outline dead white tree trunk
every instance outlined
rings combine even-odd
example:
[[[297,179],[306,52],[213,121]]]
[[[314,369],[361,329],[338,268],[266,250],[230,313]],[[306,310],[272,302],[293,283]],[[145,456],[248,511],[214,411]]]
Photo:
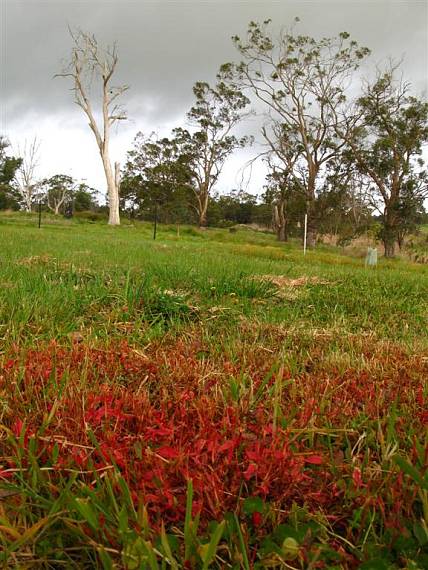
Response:
[[[118,60],[116,45],[110,46],[105,49],[100,47],[94,35],[79,30],[75,32],[69,30],[74,43],[70,62],[65,71],[57,76],[66,77],[71,77],[74,83],[73,89],[76,104],[80,106],[88,118],[90,127],[94,134],[101,158],[106,179],[109,210],[109,225],[120,225],[119,202],[119,176],[120,168],[117,162],[112,169],[109,146],[110,140],[110,129],[114,123],[127,118],[126,112],[115,102],[129,87],[125,85],[119,86],[111,86],[111,80],[116,68]],[[91,88],[95,79],[99,79],[101,83],[101,121],[97,122],[90,99]]]
[[[40,142],[35,135],[31,142],[25,141],[23,148],[17,147],[17,155],[23,160],[15,175],[17,186],[19,192],[26,212],[31,212],[32,207],[36,192],[37,192],[36,173],[39,161],[39,156]]]

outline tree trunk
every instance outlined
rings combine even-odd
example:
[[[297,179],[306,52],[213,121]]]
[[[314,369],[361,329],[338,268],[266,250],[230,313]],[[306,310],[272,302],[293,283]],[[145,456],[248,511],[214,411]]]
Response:
[[[31,200],[31,196],[27,189],[25,199],[25,210],[28,214],[29,213],[32,211],[31,205],[32,207]]]
[[[307,186],[306,199],[307,228],[306,246],[309,248],[315,247],[317,236],[318,222],[316,214],[316,203],[315,205],[316,194],[315,187],[318,170],[314,168],[310,169]]]
[[[278,228],[276,233],[277,235],[277,241],[286,242],[288,241],[288,235],[286,230],[286,226],[282,226]]]
[[[115,185],[109,192],[109,216],[108,225],[120,225],[119,197]]]
[[[317,238],[317,232],[315,228],[309,224],[309,219],[308,217],[307,237],[306,242],[307,248],[311,248],[315,247]]]
[[[102,154],[103,163],[107,184],[108,199],[109,205],[109,216],[108,225],[120,225],[119,199],[118,176],[118,163],[115,163],[115,175],[113,174],[109,158],[108,154]]]
[[[394,215],[391,211],[392,207],[388,204],[384,211],[383,222],[382,236],[382,240],[384,247],[384,254],[386,258],[393,258],[395,254],[395,244],[397,237],[397,230]]]
[[[389,240],[385,239],[383,240],[384,248],[384,254],[386,258],[393,258],[395,255],[395,241],[393,240]]]
[[[277,239],[279,241],[285,242],[288,241],[288,227],[286,213],[286,204],[284,200],[282,200],[277,203],[273,205],[273,225],[276,231]]]
[[[318,221],[315,213],[315,209],[313,201],[307,201],[307,231],[306,244],[309,249],[315,247],[318,233]]]
[[[209,193],[203,192],[198,202],[199,208],[199,228],[204,229],[207,227],[207,220],[208,198],[208,194]]]
[[[386,258],[393,258],[395,254],[395,235],[394,228],[390,226],[384,226],[383,237],[382,239],[384,247],[384,254]]]

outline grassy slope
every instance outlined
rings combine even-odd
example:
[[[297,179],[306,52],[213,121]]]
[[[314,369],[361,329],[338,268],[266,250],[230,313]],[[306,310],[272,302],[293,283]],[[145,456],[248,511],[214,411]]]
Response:
[[[420,479],[426,467],[424,422],[428,303],[428,269],[423,265],[381,259],[378,269],[366,270],[363,259],[340,255],[332,248],[322,247],[304,257],[297,244],[277,244],[271,236],[242,230],[235,234],[218,230],[197,231],[191,228],[161,228],[155,243],[148,225],[112,227],[54,221],[38,230],[32,217],[5,217],[0,220],[0,319],[3,360],[0,419],[4,426],[5,486],[20,491],[0,513],[6,559],[13,565],[36,559],[35,567],[49,567],[48,557],[67,567],[146,567],[153,567],[154,530],[146,528],[144,509],[135,514],[124,488],[152,497],[148,514],[155,530],[161,518],[172,525],[171,506],[158,503],[150,482],[141,491],[141,474],[153,469],[162,483],[158,491],[178,502],[174,510],[184,516],[186,471],[194,479],[196,504],[202,503],[201,521],[226,517],[223,548],[214,564],[223,568],[226,560],[233,567],[289,563],[293,567],[381,568],[418,567],[428,539],[420,509],[428,506]],[[237,432],[260,442],[258,464],[265,474],[252,475],[254,450],[245,443],[225,461],[207,455],[200,466],[191,453],[195,444],[203,446],[210,433],[223,435],[217,449],[227,448]],[[83,471],[93,469],[92,459],[76,452],[77,441],[95,451],[98,444],[113,452],[125,480],[105,477],[90,485]],[[159,441],[157,459],[137,451],[148,436],[136,419],[143,414],[148,425],[160,411],[176,430]],[[205,529],[197,540],[188,536],[177,531],[170,539],[176,559],[202,568]],[[116,418],[114,430],[121,443],[118,449],[98,410],[101,404]],[[283,276],[288,279],[313,278],[290,287],[286,280],[271,283],[252,278],[256,275]],[[280,546],[285,538],[295,538],[300,549],[296,554]],[[295,487],[281,478],[294,469],[296,481],[305,476]],[[291,456],[277,456],[292,437]],[[211,469],[223,472],[221,480],[206,478]],[[112,468],[113,455],[106,461],[97,460],[102,469]],[[49,475],[51,468],[64,471],[59,481]],[[107,529],[100,530],[93,519],[102,516]],[[397,541],[394,528],[407,539],[407,547]],[[156,549],[170,559],[165,541]],[[222,422],[235,413],[237,425]],[[407,461],[398,469],[395,454]],[[117,508],[115,494],[127,507]],[[308,453],[314,464],[301,463]],[[224,513],[235,512],[232,523]]]
[[[138,296],[144,292],[166,290],[181,291],[189,302],[204,309],[220,305],[230,308],[233,318],[242,313],[268,323],[287,323],[287,326],[340,328],[345,332],[369,332],[394,340],[420,340],[426,325],[426,308],[428,267],[397,261],[381,261],[377,270],[371,271],[364,268],[363,260],[337,255],[333,249],[323,248],[304,256],[296,245],[278,245],[271,236],[244,231],[232,235],[226,231],[209,230],[200,234],[192,229],[182,229],[180,238],[176,238],[176,229],[160,230],[156,243],[151,238],[151,228],[147,226],[112,228],[95,225],[60,225],[45,226],[40,230],[27,223],[22,225],[4,224],[0,226],[2,247],[1,266],[0,312],[4,342],[58,338],[72,331],[81,330],[97,336],[114,332],[115,320],[138,320],[142,315],[138,308]],[[253,300],[269,296],[269,292],[251,282],[251,275],[283,275],[288,277],[315,276],[330,283],[306,287],[295,299],[257,304]]]

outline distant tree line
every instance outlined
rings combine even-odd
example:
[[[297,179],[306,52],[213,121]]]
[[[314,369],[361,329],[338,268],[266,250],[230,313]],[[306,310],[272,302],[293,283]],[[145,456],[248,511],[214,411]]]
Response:
[[[117,100],[129,87],[110,87],[118,61],[116,47],[101,48],[93,35],[79,31],[72,33],[73,47],[69,66],[60,75],[72,79],[75,101],[86,114],[98,145],[106,176],[109,223],[120,224],[119,212],[131,218],[149,220],[156,218],[167,223],[196,223],[202,228],[208,225],[253,224],[271,228],[282,242],[302,233],[303,221],[306,215],[308,245],[313,246],[322,234],[335,234],[343,245],[375,224],[378,239],[382,240],[386,257],[393,257],[397,243],[401,248],[406,236],[427,219],[423,201],[428,197],[428,174],[422,153],[428,142],[428,102],[412,94],[410,84],[402,80],[399,67],[392,64],[377,70],[372,80],[361,80],[361,65],[371,53],[343,31],[334,37],[318,39],[296,33],[297,18],[292,27],[274,35],[270,20],[250,23],[245,37],[233,37],[239,61],[221,64],[214,86],[200,81],[193,86],[194,102],[186,116],[187,128],[177,127],[166,137],[138,132],[124,166],[111,165],[108,148],[111,125],[127,118]],[[36,140],[16,156],[8,154],[7,140],[1,140],[0,208],[30,208],[42,197],[46,208],[57,214],[81,208],[94,211],[104,209],[98,204],[95,191],[63,174],[41,181],[34,178],[37,150]],[[255,139],[258,144],[253,160],[263,160],[268,172],[262,193],[256,197],[238,189],[218,196],[217,183],[226,161],[236,150],[252,144]],[[95,120],[86,80],[100,80],[102,119],[101,127]],[[253,136],[239,135],[248,116],[255,114],[262,116],[260,131]]]
[[[22,157],[17,158],[10,153],[10,145],[6,138],[0,136],[0,210],[23,210],[29,212],[36,210],[40,203],[45,211],[50,211],[55,214],[69,215],[75,212],[97,212],[103,209],[98,200],[99,192],[82,182],[78,182],[70,176],[63,174],[57,174],[49,178],[37,179],[32,173],[35,169],[35,163],[29,168],[29,156],[24,152]],[[35,156],[33,150],[30,150],[30,162],[35,160]],[[33,142],[29,148],[35,149]]]

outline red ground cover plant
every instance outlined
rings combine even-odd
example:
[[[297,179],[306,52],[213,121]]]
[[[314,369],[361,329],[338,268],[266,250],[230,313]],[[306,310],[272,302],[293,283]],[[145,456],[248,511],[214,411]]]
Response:
[[[425,474],[428,458],[427,450],[421,458],[419,436],[424,433],[428,415],[427,389],[420,382],[428,370],[426,359],[395,352],[372,370],[312,370],[291,375],[285,366],[267,375],[271,365],[255,351],[245,356],[246,381],[242,380],[242,365],[211,354],[208,358],[202,342],[193,340],[137,351],[125,343],[98,348],[78,344],[64,349],[55,343],[20,354],[18,350],[5,359],[0,376],[0,399],[5,402],[2,423],[18,437],[25,431],[24,447],[32,437],[36,441],[40,462],[57,470],[78,469],[85,473],[116,465],[126,480],[135,501],[142,500],[148,508],[151,524],[160,528],[161,523],[176,523],[184,518],[187,482],[191,478],[194,489],[194,510],[200,512],[202,522],[219,519],[228,511],[237,511],[245,497],[259,497],[271,506],[276,525],[286,519],[293,505],[301,505],[313,513],[322,512],[331,525],[345,537],[359,530],[348,525],[355,509],[361,509],[361,521],[374,510],[384,526],[402,531],[405,520],[411,519],[418,490],[399,469],[391,469],[391,455],[398,449]],[[9,477],[15,466],[12,451],[4,438],[0,443],[3,462],[1,477]],[[234,399],[229,391],[231,380],[247,384]],[[251,519],[254,529],[263,523],[262,513],[254,512]],[[367,351],[366,357],[377,363],[382,355]],[[275,396],[276,382],[283,386],[279,396]]]

